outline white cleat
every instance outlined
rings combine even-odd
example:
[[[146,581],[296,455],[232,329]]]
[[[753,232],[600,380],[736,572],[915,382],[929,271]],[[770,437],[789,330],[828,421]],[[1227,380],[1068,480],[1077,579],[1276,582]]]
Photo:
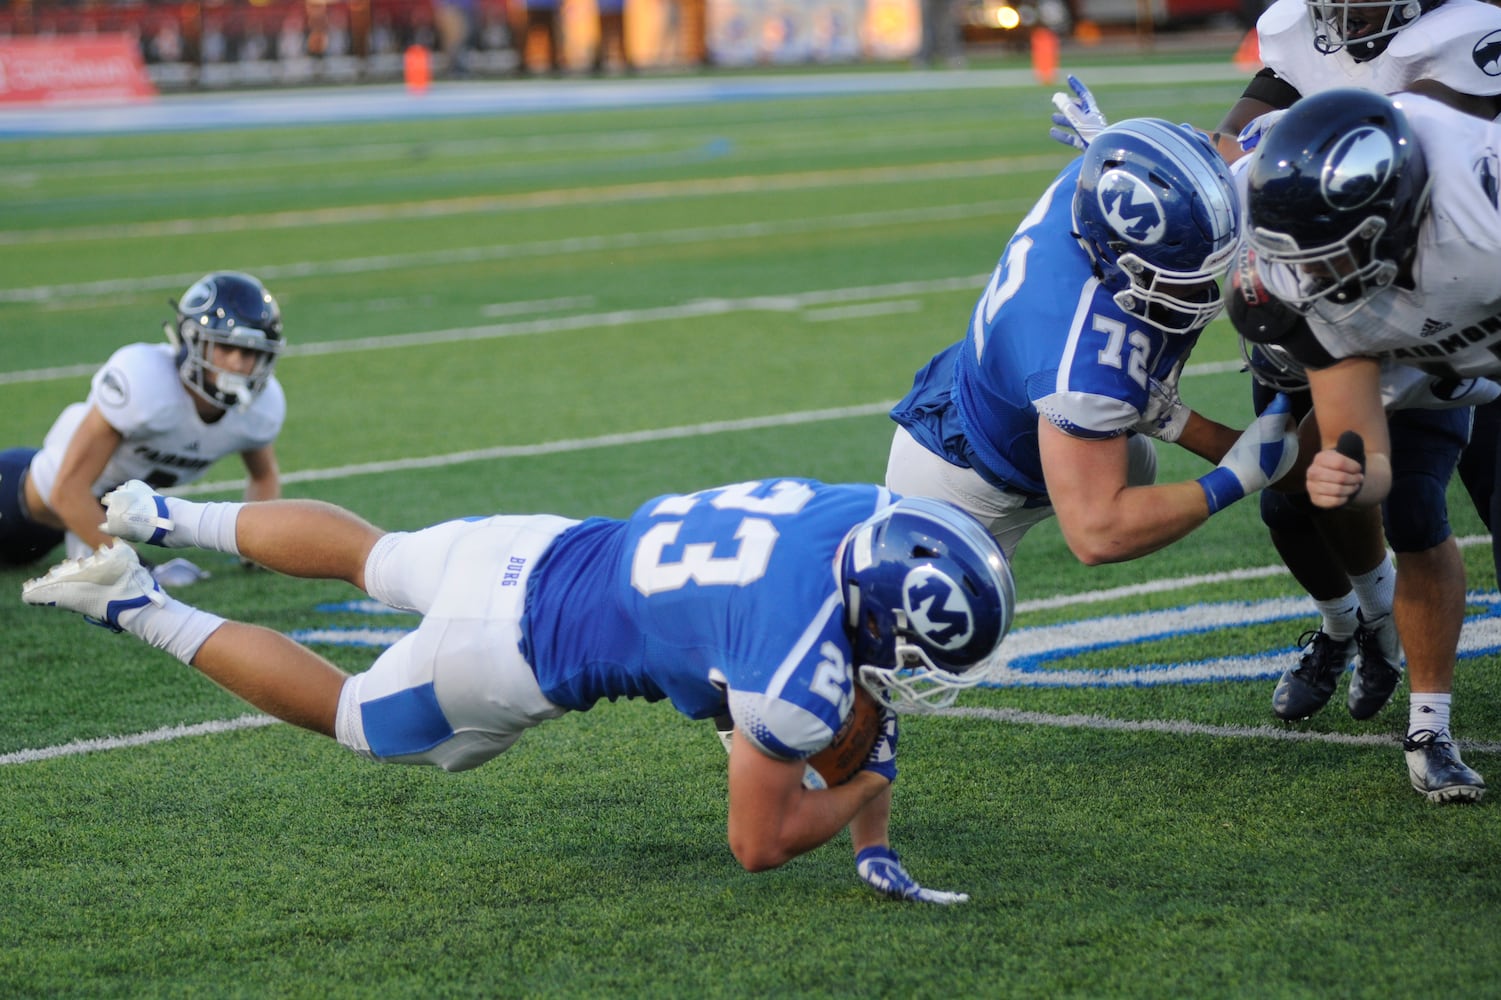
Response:
[[[131,541],[163,546],[170,545],[165,539],[175,526],[169,517],[165,500],[143,481],[133,479],[107,494],[101,501],[106,511],[106,520],[99,528],[111,535]]]
[[[83,558],[67,560],[55,566],[44,576],[26,581],[22,588],[22,599],[26,604],[58,607],[82,614],[86,620],[118,632],[124,630],[118,619],[123,613],[149,605],[164,606],[167,597],[147,569],[142,566],[134,549],[121,541]]]

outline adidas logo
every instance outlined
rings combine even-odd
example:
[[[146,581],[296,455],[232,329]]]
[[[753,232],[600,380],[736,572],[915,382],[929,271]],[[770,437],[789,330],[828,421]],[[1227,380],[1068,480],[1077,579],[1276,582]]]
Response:
[[[1419,334],[1420,337],[1425,338],[1435,335],[1453,326],[1450,322],[1430,318],[1425,320]]]

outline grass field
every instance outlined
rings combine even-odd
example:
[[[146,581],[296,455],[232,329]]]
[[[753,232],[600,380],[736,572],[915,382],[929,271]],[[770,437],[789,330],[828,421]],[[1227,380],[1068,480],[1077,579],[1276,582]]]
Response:
[[[1493,807],[1434,807],[1410,790],[1397,741],[1406,723],[1406,688],[1373,722],[1355,724],[1337,701],[1307,724],[1286,728],[1269,715],[1270,687],[1314,616],[1276,560],[1252,504],[1238,504],[1182,543],[1133,564],[1086,569],[1048,523],[1018,551],[1017,682],[967,694],[953,713],[905,724],[892,837],[916,878],[974,896],[955,909],[888,903],[861,887],[844,837],[766,875],[741,872],[725,845],[724,757],[711,729],[658,704],[616,703],[539,728],[498,761],[464,776],[368,765],[320,737],[255,718],[243,704],[144,644],[18,601],[20,582],[43,567],[0,571],[0,939],[0,997],[351,996],[1475,997],[1501,995],[1501,837]],[[282,302],[292,349],[279,366],[291,413],[278,449],[289,493],[346,503],[391,529],[491,511],[623,514],[656,493],[779,473],[864,481],[882,476],[892,426],[884,414],[932,352],[962,335],[973,299],[1011,230],[1068,154],[1046,138],[1050,88],[1026,85],[376,124],[0,141],[0,447],[36,442],[114,346],[158,338],[168,301],[203,271],[231,266],[261,274]],[[351,608],[352,589],[246,572],[220,555],[192,554],[213,576],[180,594],[205,608],[289,631],[402,627]],[[1474,767],[1501,777],[1501,696],[1489,545],[1466,544],[1473,612],[1456,681],[1455,728]],[[1214,125],[1240,91],[1231,83],[1095,86],[1106,111]],[[1190,403],[1225,422],[1245,422],[1250,400],[1223,320],[1205,336],[1183,390]],[[235,496],[234,462],[214,468],[201,495]],[[372,648],[319,646],[349,671],[369,664]],[[1164,478],[1204,472],[1193,457],[1163,449]],[[1456,492],[1454,526],[1469,542],[1480,522]]]

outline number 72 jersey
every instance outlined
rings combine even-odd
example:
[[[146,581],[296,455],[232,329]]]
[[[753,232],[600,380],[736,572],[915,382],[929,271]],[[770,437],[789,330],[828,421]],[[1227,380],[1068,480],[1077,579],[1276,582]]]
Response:
[[[922,374],[905,404],[924,393],[923,381],[952,369],[951,386],[933,387],[951,392],[969,448],[965,458],[988,480],[1039,494],[1046,493],[1038,447],[1038,415],[1072,436],[1107,439],[1123,433],[1139,421],[1148,404],[1150,379],[1168,380],[1196,344],[1198,333],[1168,333],[1123,311],[1097,275],[1091,258],[1073,235],[1072,201],[1082,158],[1067,166],[1019,226],[975,306],[966,338]]]
[[[835,557],[848,532],[894,499],[888,491],[874,485],[829,485],[802,478],[747,482],[649,501],[626,520],[589,519],[561,536],[544,555],[530,580],[524,629],[528,655],[545,696],[562,707],[585,711],[601,698],[670,699],[679,712],[703,719],[730,708],[742,732],[775,757],[796,760],[826,746],[853,702],[854,669]]]

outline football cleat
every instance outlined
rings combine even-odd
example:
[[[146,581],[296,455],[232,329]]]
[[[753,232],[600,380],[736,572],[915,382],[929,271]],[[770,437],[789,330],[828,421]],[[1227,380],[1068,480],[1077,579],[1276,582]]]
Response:
[[[1401,678],[1402,649],[1393,617],[1388,613],[1368,622],[1361,613],[1354,639],[1360,655],[1347,692],[1347,706],[1352,718],[1363,721],[1372,718],[1389,702]]]
[[[1479,774],[1462,762],[1457,749],[1448,734],[1429,730],[1421,730],[1408,734],[1402,743],[1413,788],[1435,803],[1463,802],[1467,803],[1480,801],[1486,789],[1485,782]]]
[[[1298,721],[1308,718],[1324,707],[1331,697],[1339,679],[1355,655],[1355,641],[1353,637],[1341,640],[1333,639],[1320,629],[1305,632],[1298,641],[1299,648],[1308,649],[1296,666],[1285,671],[1274,690],[1272,705],[1274,714],[1283,721]]]
[[[113,536],[131,541],[164,546],[168,544],[165,539],[176,525],[169,516],[165,499],[141,480],[131,480],[109,493],[101,500],[106,512],[106,519],[100,528]]]
[[[149,572],[140,562],[135,550],[121,541],[83,558],[67,560],[55,566],[44,576],[26,581],[22,588],[22,599],[27,605],[54,606],[82,614],[86,620],[116,632],[124,631],[119,617],[126,612],[151,605],[164,606],[167,597]]]

